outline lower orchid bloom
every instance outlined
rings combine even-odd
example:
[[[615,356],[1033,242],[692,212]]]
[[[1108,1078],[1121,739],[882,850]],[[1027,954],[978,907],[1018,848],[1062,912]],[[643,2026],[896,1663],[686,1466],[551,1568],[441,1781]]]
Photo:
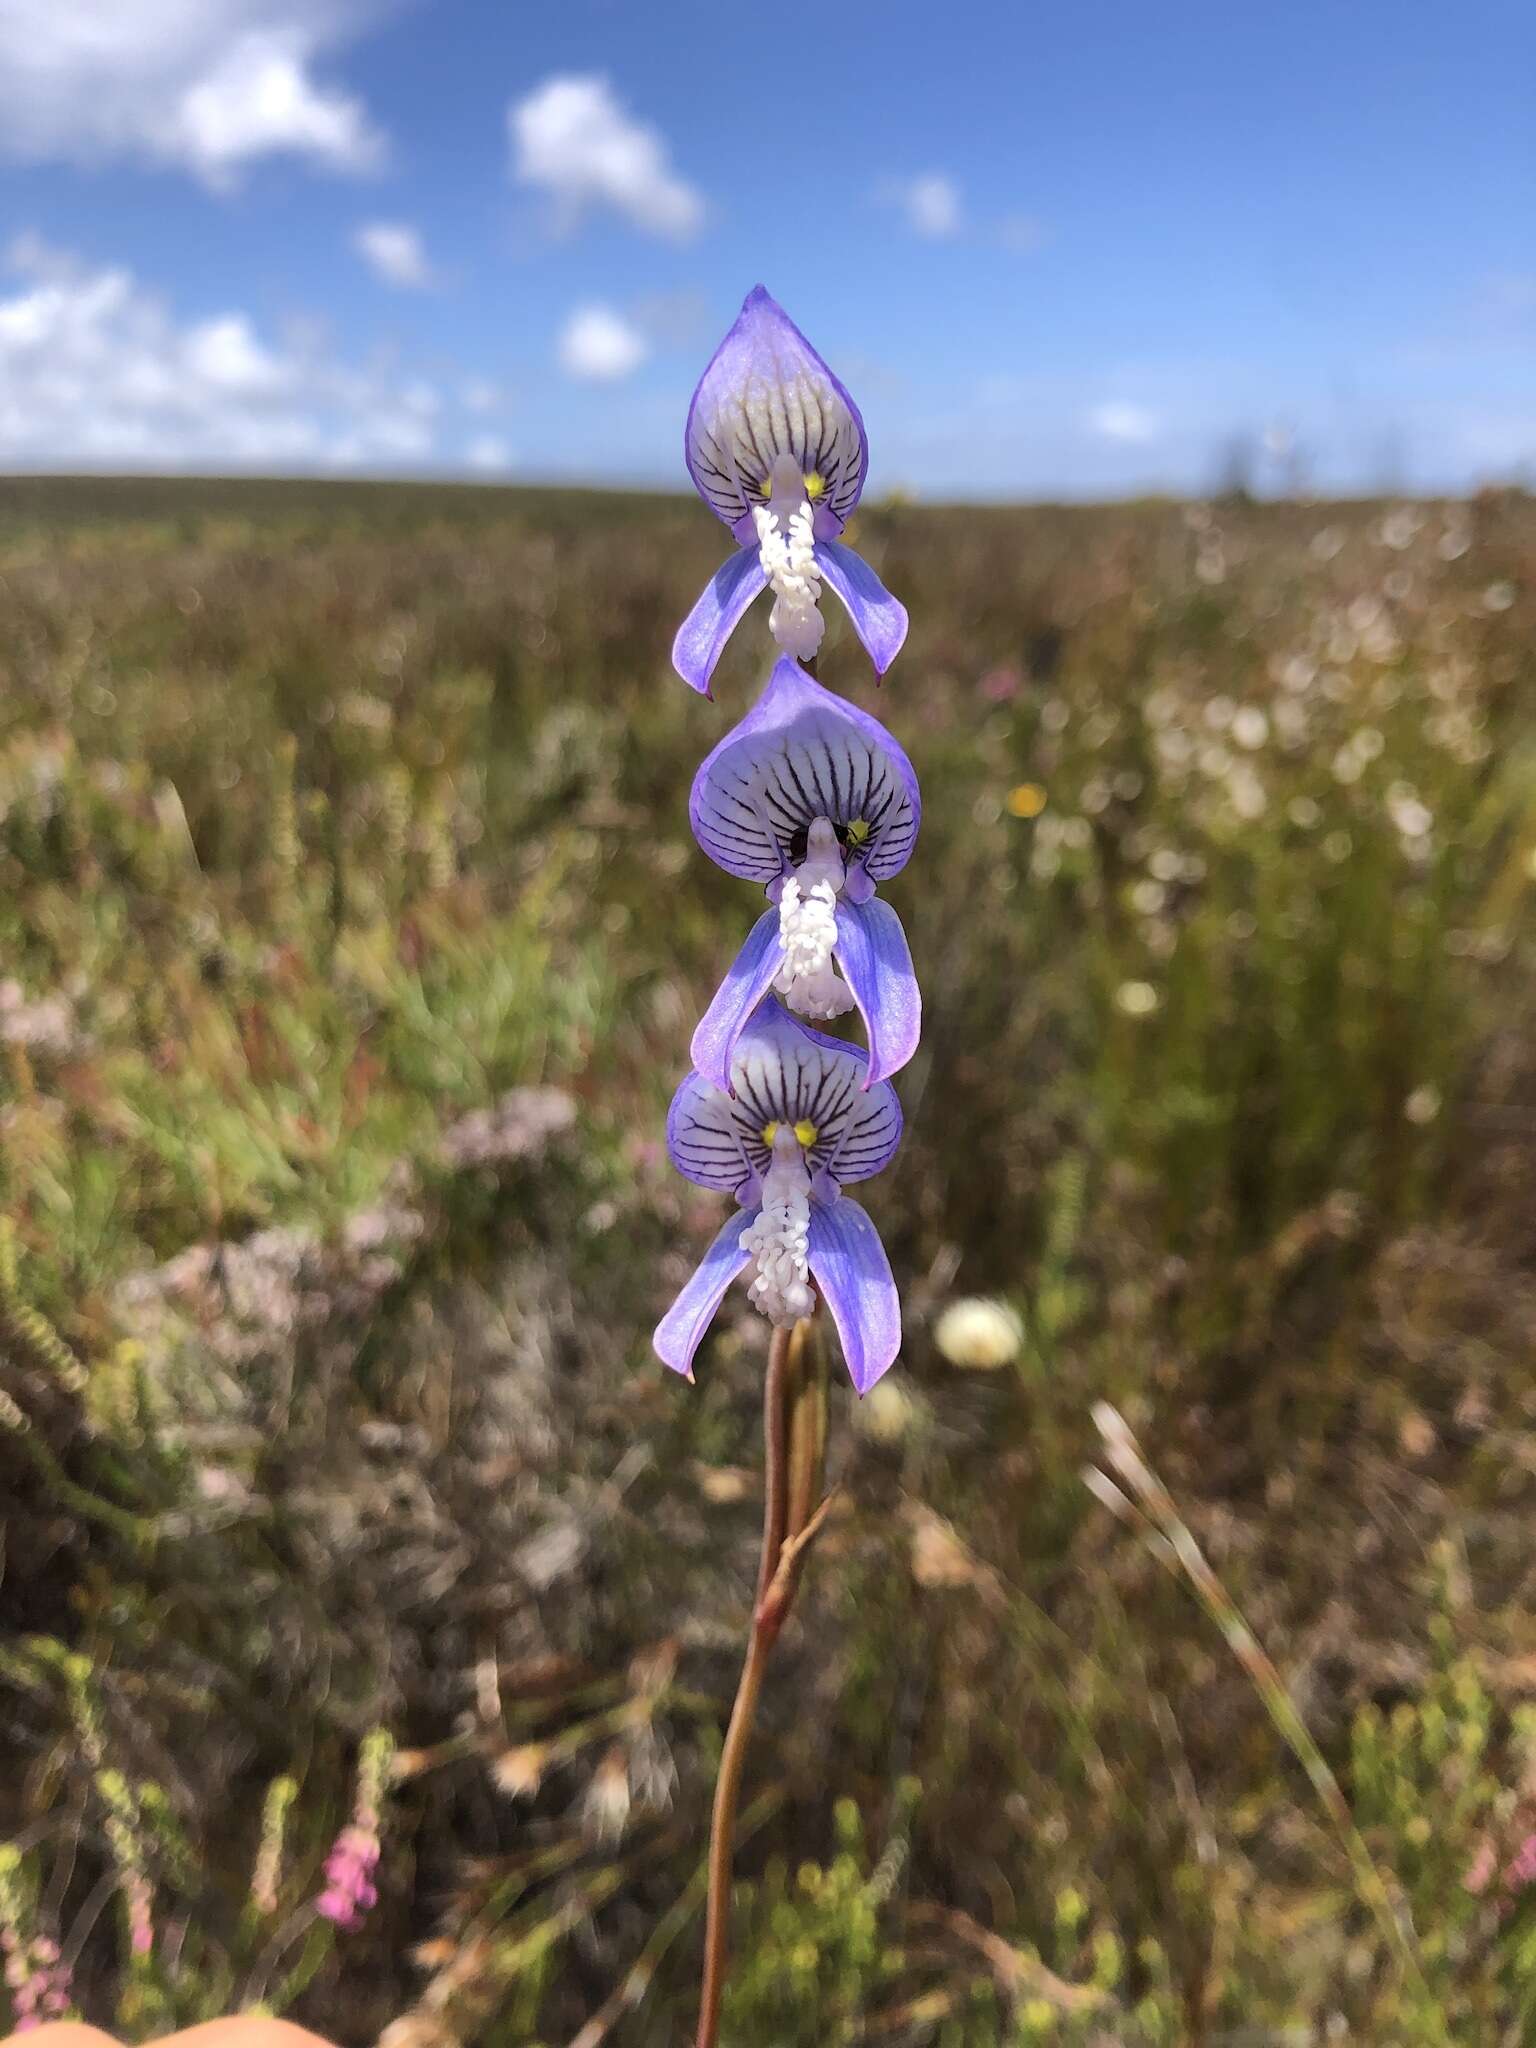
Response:
[[[844,1184],[873,1176],[887,1164],[899,1144],[903,1115],[889,1083],[866,1086],[864,1053],[796,1022],[771,998],[762,1003],[737,1039],[728,1091],[693,1072],[673,1099],[667,1126],[668,1151],[678,1170],[697,1184],[733,1194],[741,1210],[724,1226],[654,1334],[655,1351],[668,1366],[691,1380],[693,1357],[731,1282],[751,1266],[750,1300],[777,1327],[788,1327],[813,1311],[817,1288],[830,1310],[855,1388],[864,1394],[894,1362],[901,1338],[899,1301],[884,1247],[865,1210],[842,1194]]]
[[[677,634],[673,662],[684,681],[705,694],[722,649],[752,601],[771,584],[775,600],[769,625],[779,646],[799,659],[814,658],[821,641],[820,585],[825,580],[843,603],[879,674],[891,666],[907,633],[907,613],[864,561],[838,540],[863,491],[869,449],[860,411],[833,371],[761,285],[748,294],[740,315],[710,361],[693,396],[685,433],[685,459],[697,491],[732,532],[741,550],[716,573]]]
[[[826,1022],[857,1007],[865,1022],[870,1054],[865,1086],[882,1081],[912,1058],[920,1037],[921,1000],[906,937],[895,911],[875,896],[875,886],[903,868],[915,843],[921,811],[918,783],[904,752],[879,722],[821,686],[792,661],[781,658],[755,708],[713,749],[697,773],[689,801],[692,826],[700,846],[728,873],[765,883],[773,907],[759,919],[694,1034],[690,1055],[699,1073],[719,1087],[728,1087],[734,1047],[747,1020],[770,989],[799,1015]]]

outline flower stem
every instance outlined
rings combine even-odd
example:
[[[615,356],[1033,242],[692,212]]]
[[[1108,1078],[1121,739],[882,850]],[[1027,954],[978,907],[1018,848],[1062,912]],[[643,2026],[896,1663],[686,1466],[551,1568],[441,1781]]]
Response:
[[[808,1514],[808,1502],[820,1469],[820,1408],[805,1396],[813,1371],[808,1359],[813,1326],[804,1318],[790,1330],[776,1328],[772,1334],[764,1394],[765,1490],[763,1537],[752,1625],[745,1659],[721,1755],[711,1821],[704,1962],[695,2048],[716,2048],[727,1965],[733,1846],[743,1767],[768,1662],[797,1587],[802,1556],[820,1528],[822,1513]]]

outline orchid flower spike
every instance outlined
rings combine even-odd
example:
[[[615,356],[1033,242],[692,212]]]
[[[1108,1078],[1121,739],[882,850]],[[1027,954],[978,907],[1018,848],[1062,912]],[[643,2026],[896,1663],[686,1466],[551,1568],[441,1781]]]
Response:
[[[842,1194],[843,1184],[879,1173],[895,1152],[903,1129],[899,1101],[888,1082],[865,1089],[863,1052],[798,1023],[770,998],[762,1003],[736,1041],[728,1092],[694,1072],[680,1086],[669,1112],[666,1144],[675,1167],[699,1185],[734,1194],[741,1210],[726,1223],[655,1332],[654,1347],[665,1364],[691,1380],[694,1355],[732,1280],[751,1266],[750,1299],[777,1327],[787,1327],[814,1310],[813,1282],[828,1304],[856,1390],[866,1393],[894,1361],[901,1338],[899,1302],[885,1250],[865,1210]]]
[[[918,784],[906,754],[879,722],[818,684],[792,661],[781,658],[756,706],[710,753],[697,773],[689,802],[694,835],[705,852],[730,874],[764,883],[773,907],[758,920],[694,1034],[690,1053],[696,1070],[717,1087],[728,1087],[736,1039],[770,989],[802,1017],[828,1021],[857,1007],[865,1022],[870,1055],[863,1086],[878,1083],[907,1064],[920,1042],[921,998],[900,918],[873,892],[907,863],[916,839],[921,810]]]
[[[716,573],[675,637],[672,661],[682,678],[705,695],[720,653],[751,602],[768,585],[775,594],[769,625],[780,648],[801,660],[814,658],[823,636],[819,586],[825,581],[845,605],[861,640],[882,676],[899,652],[907,631],[907,613],[860,557],[838,540],[865,487],[868,451],[863,419],[844,386],[765,289],[757,286],[706,368],[690,405],[685,436],[686,466],[702,498],[733,533],[741,550]]]

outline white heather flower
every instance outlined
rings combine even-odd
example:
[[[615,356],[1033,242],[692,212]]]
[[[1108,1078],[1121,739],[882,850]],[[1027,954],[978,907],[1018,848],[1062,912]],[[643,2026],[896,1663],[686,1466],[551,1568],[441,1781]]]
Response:
[[[949,1303],[939,1318],[933,1335],[939,1352],[952,1364],[963,1369],[987,1371],[999,1369],[1014,1362],[1022,1351],[1025,1333],[1020,1317],[1008,1304],[995,1299],[968,1297]]]
[[[1432,1084],[1424,1084],[1411,1093],[1405,1104],[1405,1113],[1409,1121],[1422,1126],[1432,1122],[1439,1113],[1441,1106],[1440,1091]]]
[[[1130,1017],[1138,1018],[1148,1016],[1159,1007],[1160,998],[1154,986],[1146,981],[1134,980],[1120,985],[1116,992],[1115,1001],[1122,1013]]]

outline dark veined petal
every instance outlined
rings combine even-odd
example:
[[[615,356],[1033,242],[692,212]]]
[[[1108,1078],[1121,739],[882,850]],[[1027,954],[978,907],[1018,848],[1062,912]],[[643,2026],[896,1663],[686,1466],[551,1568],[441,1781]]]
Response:
[[[735,1097],[727,1099],[742,1152],[756,1173],[766,1173],[771,1157],[771,1139],[764,1134],[773,1124],[810,1125],[815,1134],[805,1153],[812,1172],[832,1171],[841,1182],[862,1179],[880,1171],[895,1151],[902,1129],[901,1110],[894,1090],[887,1081],[863,1088],[868,1059],[861,1049],[817,1031],[789,1014],[772,996],[764,1000],[738,1038],[729,1076]]]
[[[732,1057],[740,1034],[771,985],[781,964],[778,911],[771,909],[758,920],[695,1031],[690,1048],[695,1071],[718,1090],[729,1090]]]
[[[677,1089],[668,1113],[666,1138],[669,1155],[677,1170],[699,1185],[733,1194],[750,1181],[757,1170],[744,1151],[734,1102],[726,1091],[691,1072]]]
[[[905,865],[915,842],[922,811],[917,781],[906,754],[880,722],[818,684],[793,661],[781,657],[754,709],[707,755],[694,780],[690,798],[690,819],[701,848],[723,869],[742,878],[771,883],[805,856],[805,834],[816,817],[825,817],[844,831],[849,855],[858,855],[872,880],[885,880]]]
[[[731,1282],[745,1269],[751,1255],[742,1249],[740,1240],[753,1221],[754,1212],[734,1212],[717,1235],[699,1265],[653,1333],[653,1347],[669,1368],[692,1380],[692,1360]]]
[[[905,607],[887,591],[877,575],[856,552],[834,540],[818,541],[814,553],[823,578],[843,603],[878,674],[884,676],[904,644],[908,628],[908,617]]]
[[[845,1198],[826,1204],[812,1202],[809,1231],[808,1264],[833,1317],[854,1387],[862,1396],[877,1382],[897,1356],[901,1341],[900,1304],[888,1259],[875,1226],[861,1206]]]
[[[865,1088],[902,1069],[917,1051],[921,1028],[921,996],[904,930],[894,909],[876,897],[858,905],[839,899],[836,908],[837,932],[836,959],[865,1023],[870,1055]]]
[[[857,406],[826,363],[762,286],[750,292],[737,319],[706,368],[690,405],[685,434],[685,463],[699,493],[744,545],[757,545],[751,510],[766,501],[765,487],[777,455],[790,455],[805,480],[820,530],[840,532],[858,501],[867,470],[867,438]]]
[[[681,677],[699,692],[708,696],[710,678],[727,641],[749,605],[764,588],[767,580],[756,555],[739,550],[718,569],[676,634],[672,654],[673,666]]]

